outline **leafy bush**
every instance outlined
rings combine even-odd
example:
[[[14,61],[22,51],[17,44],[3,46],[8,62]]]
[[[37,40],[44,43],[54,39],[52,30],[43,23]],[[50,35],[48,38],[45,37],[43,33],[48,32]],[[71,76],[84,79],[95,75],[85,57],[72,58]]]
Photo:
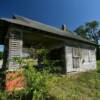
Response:
[[[42,48],[38,50],[37,49],[37,54],[38,56],[42,56],[43,57],[43,61],[40,64],[42,63],[43,64],[45,68],[42,69],[42,71],[38,71],[38,70],[28,63],[24,63],[25,65],[24,67],[23,64],[23,59],[16,57],[15,57],[12,59],[22,67],[23,65],[23,74],[25,77],[25,81],[27,85],[26,85],[25,89],[24,89],[20,91],[12,90],[14,91],[10,92],[4,91],[0,92],[1,93],[1,97],[0,99],[3,100],[3,99],[6,100],[28,100],[26,99],[31,100],[43,100],[51,98],[52,98],[52,99],[56,97],[53,97],[49,96],[47,86],[48,81],[51,76],[47,73],[51,71],[51,68],[53,68],[55,63],[56,62],[52,62],[47,59],[47,55],[48,51],[47,49]]]
[[[23,73],[25,77],[25,81],[27,84],[27,85],[24,89],[20,90],[14,90],[10,92],[8,92],[5,90],[0,91],[0,100],[45,100],[46,96],[47,98],[48,93],[46,85],[46,81],[48,81],[49,76],[47,72],[47,71],[44,70],[43,72],[40,72],[36,70],[36,69],[31,66],[26,66],[24,69]]]
[[[46,86],[46,81],[47,81],[49,76],[47,72],[45,70],[41,72],[37,71],[36,69],[30,66],[31,67],[27,66],[26,67],[24,71],[24,72],[26,79],[27,85],[26,89],[29,95],[30,93],[32,100],[41,100],[39,99],[44,100],[42,99],[48,95],[48,92]]]
[[[35,51],[37,51],[36,54],[38,58],[38,67],[36,67],[40,70],[43,70],[44,69],[51,73],[61,73],[61,69],[62,71],[60,64],[60,59],[58,59],[54,60],[49,58],[49,55],[50,51],[48,49],[44,48],[40,48]]]
[[[15,91],[15,90],[11,92],[7,92],[6,90],[1,90],[0,88],[0,100],[82,100],[99,100],[100,96],[100,73],[94,72],[96,71],[90,72],[88,72],[76,74],[74,76],[72,75],[63,75],[57,76],[59,75],[53,75],[49,73],[51,70],[51,68],[48,72],[48,68],[53,67],[54,67],[55,63],[56,62],[51,62],[45,59],[44,63],[45,65],[46,70],[44,69],[41,71],[39,71],[36,69],[31,65],[26,63],[27,64],[23,69],[23,74],[25,77],[25,81],[27,84],[25,88],[21,90]],[[22,61],[23,60],[19,60],[18,58],[14,59],[17,60],[21,65]],[[44,51],[43,48],[41,52],[40,51],[37,53],[43,54]],[[100,62],[97,62],[98,67],[98,71],[100,67]],[[4,73],[1,73],[0,76],[3,76]],[[46,56],[45,54],[44,56]]]

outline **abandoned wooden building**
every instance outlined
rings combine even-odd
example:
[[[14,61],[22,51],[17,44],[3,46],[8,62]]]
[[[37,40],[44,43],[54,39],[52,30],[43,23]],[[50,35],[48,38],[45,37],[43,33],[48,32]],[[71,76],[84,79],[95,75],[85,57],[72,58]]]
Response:
[[[11,19],[5,18],[1,18],[0,21],[0,44],[3,44],[4,46],[4,54],[3,67],[1,68],[6,68],[9,70],[13,69],[17,69],[21,66],[14,64],[14,63],[11,58],[15,56],[22,57],[23,48],[27,47],[27,48],[32,46],[33,45],[40,44],[46,48],[50,49],[52,53],[52,55],[54,51],[57,54],[53,56],[59,55],[59,59],[63,59],[61,68],[62,67],[65,73],[72,72],[78,72],[90,70],[95,70],[96,68],[96,44],[90,41],[79,36],[75,35],[71,32],[68,31],[64,25],[63,25],[62,29],[58,29],[42,23],[34,21],[24,17],[18,16],[13,16],[13,18]]]

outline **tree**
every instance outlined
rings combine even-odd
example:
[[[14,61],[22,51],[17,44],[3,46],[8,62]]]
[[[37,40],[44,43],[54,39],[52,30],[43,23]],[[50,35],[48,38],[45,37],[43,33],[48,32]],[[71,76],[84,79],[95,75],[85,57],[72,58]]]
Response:
[[[87,33],[88,33],[90,38],[94,39],[96,42],[98,35],[98,29],[97,29],[99,25],[99,22],[95,21],[90,22],[86,23],[86,27]]]
[[[84,26],[80,26],[73,32],[75,32],[79,35],[85,38],[87,38],[87,36],[86,31]]]
[[[85,38],[88,38],[92,41],[98,42],[97,41],[100,36],[100,30],[98,30],[99,24],[99,22],[94,20],[95,21],[88,22],[83,25],[84,26],[78,26],[80,27],[76,28],[75,32],[79,35]]]

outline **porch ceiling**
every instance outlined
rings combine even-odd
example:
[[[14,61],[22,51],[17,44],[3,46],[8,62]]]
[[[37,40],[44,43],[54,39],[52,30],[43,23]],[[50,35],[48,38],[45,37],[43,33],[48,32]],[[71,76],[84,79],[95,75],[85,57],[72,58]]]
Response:
[[[29,46],[30,47],[32,45],[41,45],[48,48],[52,48],[62,46],[64,45],[64,41],[59,39],[53,35],[53,36],[49,34],[47,34],[47,33],[42,31],[42,32],[38,30],[34,29],[32,29],[24,27],[17,25],[12,24],[4,22],[5,21],[0,21],[0,44],[4,44],[5,37],[8,30],[8,27],[11,25],[19,29],[21,29],[21,30],[23,33],[23,45],[25,46]]]
[[[24,44],[22,45],[26,46],[30,46],[34,45],[32,46],[37,45],[38,46],[39,45],[43,46],[47,48],[56,48],[62,46],[64,46],[64,41],[60,40],[53,36],[49,36],[45,34],[41,34],[41,32],[35,30],[33,31],[23,30],[23,35],[24,33],[23,38],[23,42]]]

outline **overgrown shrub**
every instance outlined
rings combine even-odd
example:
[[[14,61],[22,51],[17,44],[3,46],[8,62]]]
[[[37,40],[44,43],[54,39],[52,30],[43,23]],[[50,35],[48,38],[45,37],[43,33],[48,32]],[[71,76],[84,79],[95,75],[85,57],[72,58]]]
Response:
[[[27,66],[26,67],[24,71],[25,77],[26,77],[27,87],[26,88],[29,95],[30,93],[32,100],[44,100],[42,99],[48,95],[48,92],[46,88],[46,81],[47,81],[49,76],[47,72],[46,70],[45,72],[45,70],[41,72],[37,71],[34,67],[30,66],[31,67]]]
[[[43,70],[44,69],[51,73],[61,73],[61,69],[62,71],[60,64],[60,59],[58,59],[54,60],[49,58],[49,56],[50,50],[49,50],[45,48],[40,48],[35,51],[37,51],[36,54],[38,58],[38,67],[36,67],[40,70]]]
[[[27,65],[24,69],[23,75],[24,74],[26,78],[27,86],[25,89],[18,91],[9,92],[2,90],[0,92],[0,100],[81,100],[79,99],[86,100],[99,100],[100,96],[100,84],[99,86],[100,80],[100,73],[98,73],[95,71],[88,72],[76,74],[73,76],[74,75],[55,76],[51,74],[47,74],[49,73],[45,70],[38,72],[34,67]]]
[[[49,96],[47,86],[48,81],[50,77],[50,74],[47,74],[50,72],[54,70],[54,68],[53,70],[55,63],[58,61],[53,62],[55,61],[51,61],[47,59],[48,50],[44,48],[40,48],[42,49],[38,49],[36,53],[36,55],[41,57],[42,55],[43,60],[39,62],[41,63],[39,64],[43,64],[43,69],[41,71],[36,69],[36,68],[32,66],[34,65],[29,65],[31,64],[25,62],[23,65],[23,59],[16,57],[13,58],[13,60],[17,63],[22,67],[23,67],[24,71],[23,69],[23,74],[25,77],[26,87],[22,90],[18,91],[20,90],[16,91],[16,90],[9,92],[2,90],[4,91],[0,92],[0,100],[43,100],[48,99],[48,100],[52,98],[52,99],[53,100],[53,98],[54,98],[56,97]]]
[[[25,66],[23,73],[25,77],[25,81],[27,84],[25,88],[21,90],[14,90],[10,92],[8,92],[5,90],[0,91],[0,100],[45,100],[45,99],[48,95],[48,91],[46,85],[47,82],[45,81],[48,81],[49,76],[48,72],[44,70],[45,71],[40,72],[35,69],[34,67],[30,66],[26,65],[28,66]]]

